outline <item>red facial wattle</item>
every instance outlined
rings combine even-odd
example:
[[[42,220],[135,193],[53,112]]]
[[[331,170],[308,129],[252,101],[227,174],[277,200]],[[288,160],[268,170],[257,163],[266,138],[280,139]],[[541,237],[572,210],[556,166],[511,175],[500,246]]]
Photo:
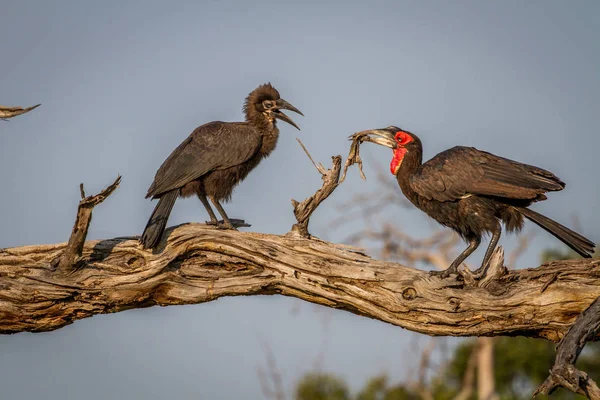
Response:
[[[390,164],[390,172],[395,176],[397,172],[407,151],[405,148],[399,147],[393,151],[393,156],[392,160]]]
[[[395,139],[398,145],[398,146],[393,152],[393,156],[392,160],[390,164],[390,170],[393,175],[397,173],[404,157],[407,151],[407,149],[403,147],[413,141],[413,138],[407,133],[403,131],[398,131],[395,135]]]

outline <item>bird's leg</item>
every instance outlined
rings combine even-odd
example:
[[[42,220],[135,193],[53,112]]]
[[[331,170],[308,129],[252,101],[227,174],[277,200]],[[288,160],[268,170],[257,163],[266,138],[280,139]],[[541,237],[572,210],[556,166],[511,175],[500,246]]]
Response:
[[[204,206],[208,213],[210,218],[210,221],[206,221],[207,226],[208,225],[218,225],[218,221],[211,207],[205,194],[197,191],[197,195],[200,200]]]
[[[483,259],[481,267],[477,269],[474,273],[476,275],[485,275],[487,268],[493,252],[497,245],[501,235],[501,227],[499,223],[498,223],[493,232],[490,242]]]
[[[469,240],[469,244],[467,248],[456,258],[446,270],[442,271],[438,271],[436,270],[428,272],[434,276],[438,276],[443,279],[448,277],[452,274],[458,274],[458,268],[463,261],[471,254],[477,249],[480,244],[481,239],[478,237],[474,237]]]
[[[215,196],[209,196],[210,199],[218,211],[221,215],[223,219],[223,223],[222,225],[218,225],[219,228],[233,230],[237,230],[233,225],[230,220],[225,211],[219,202],[213,197]]]

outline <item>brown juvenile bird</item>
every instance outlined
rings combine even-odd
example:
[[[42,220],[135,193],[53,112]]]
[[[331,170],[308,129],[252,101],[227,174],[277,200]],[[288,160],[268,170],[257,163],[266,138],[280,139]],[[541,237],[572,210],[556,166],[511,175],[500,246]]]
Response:
[[[595,243],[547,217],[527,208],[534,202],[546,200],[545,192],[562,190],[566,185],[552,173],[537,167],[517,162],[469,147],[457,146],[442,152],[423,164],[421,140],[414,134],[394,126],[383,129],[369,130],[357,133],[353,137],[362,137],[361,141],[369,141],[393,149],[393,157],[390,165],[391,173],[395,175],[403,194],[418,208],[441,224],[455,230],[470,245],[442,272],[432,270],[432,274],[444,277],[457,273],[458,266],[479,246],[484,233],[491,233],[491,239],[480,268],[476,273],[484,271],[501,235],[501,221],[507,231],[519,231],[524,224],[524,216],[553,235],[583,257],[590,258],[594,251]]]
[[[230,199],[234,187],[246,177],[248,173],[275,149],[279,134],[279,130],[276,123],[277,119],[284,121],[299,129],[292,119],[280,110],[286,109],[303,115],[299,110],[280,97],[279,92],[268,82],[260,86],[249,94],[244,104],[245,122],[210,122],[195,129],[170,155],[159,168],[145,198],[160,199],[145,228],[140,241],[145,248],[154,248],[159,242],[176,199],[180,196],[187,197],[196,194],[206,209],[210,218],[206,223],[225,229],[235,229],[220,203]],[[223,218],[222,224],[218,221],[209,203],[209,198]]]

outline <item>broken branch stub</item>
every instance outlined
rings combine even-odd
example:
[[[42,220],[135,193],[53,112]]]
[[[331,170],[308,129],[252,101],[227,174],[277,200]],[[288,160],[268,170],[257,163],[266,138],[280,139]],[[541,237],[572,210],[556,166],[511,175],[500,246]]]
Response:
[[[312,163],[322,176],[323,183],[322,187],[315,192],[315,194],[300,202],[293,199],[291,201],[294,208],[294,214],[298,223],[293,225],[291,230],[287,235],[294,237],[310,238],[310,234],[308,230],[308,225],[310,217],[317,208],[335,189],[338,186],[341,168],[341,156],[332,156],[332,168],[325,170],[322,164],[316,164],[312,158],[308,151],[299,139],[297,139]]]
[[[118,186],[121,180],[120,174],[113,183],[97,195],[85,197],[85,193],[82,182],[80,185],[80,191],[82,199],[79,203],[77,214],[73,229],[67,245],[57,262],[57,270],[63,272],[69,271],[79,260],[82,255],[83,250],[88,231],[92,216],[92,211],[95,206],[101,203],[110,195],[111,195]]]

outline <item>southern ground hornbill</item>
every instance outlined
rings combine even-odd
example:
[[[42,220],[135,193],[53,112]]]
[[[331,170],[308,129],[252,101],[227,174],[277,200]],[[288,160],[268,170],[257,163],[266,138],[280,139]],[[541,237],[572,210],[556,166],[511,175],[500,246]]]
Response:
[[[491,239],[480,268],[476,273],[484,271],[501,235],[501,221],[507,231],[518,231],[523,227],[524,216],[559,239],[583,257],[590,258],[596,245],[586,238],[547,217],[527,208],[534,202],[546,200],[545,192],[562,190],[566,184],[550,172],[537,167],[517,162],[469,147],[456,146],[438,154],[422,164],[422,144],[417,135],[394,126],[388,128],[363,131],[352,136],[355,140],[372,142],[394,149],[390,167],[391,173],[395,175],[402,191],[411,203],[441,224],[455,230],[470,245],[443,271],[431,272],[444,278],[457,273],[457,268],[480,244],[483,234],[490,233]]]
[[[235,229],[220,203],[230,199],[233,189],[254,168],[275,149],[280,134],[275,120],[279,119],[299,128],[281,109],[286,109],[303,115],[299,110],[281,98],[279,92],[270,84],[263,84],[248,95],[244,104],[245,122],[210,122],[195,129],[170,155],[159,168],[145,198],[159,199],[141,237],[141,243],[146,248],[154,248],[159,242],[176,199],[180,196],[187,197],[196,194],[204,206],[210,218],[207,223],[225,229]],[[218,221],[207,199],[210,199],[223,218],[222,224]]]

